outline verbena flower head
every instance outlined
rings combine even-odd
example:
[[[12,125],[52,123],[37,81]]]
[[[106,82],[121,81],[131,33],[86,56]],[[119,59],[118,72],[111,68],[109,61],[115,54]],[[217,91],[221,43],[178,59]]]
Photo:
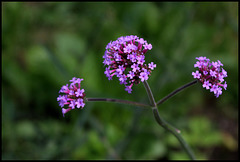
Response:
[[[119,37],[116,41],[112,41],[106,46],[106,50],[104,55],[103,57],[104,59],[103,63],[106,67],[107,66],[104,73],[105,73],[108,78],[108,80],[112,80],[113,75],[114,76],[118,77],[120,84],[124,84],[126,88],[124,89],[129,93],[131,93],[133,84],[138,84],[143,81],[148,79],[152,71],[156,66],[157,65],[152,62],[148,64],[145,64],[145,55],[147,51],[152,49],[152,45],[147,43],[148,42],[143,39],[133,35],[129,35],[131,36],[125,36]]]
[[[81,89],[81,81],[84,80],[79,78],[73,77],[71,81],[70,79],[71,84],[69,85],[67,84],[62,86],[59,92],[60,93],[62,93],[62,95],[59,95],[57,99],[58,103],[59,101],[59,106],[63,107],[62,108],[62,111],[63,115],[71,110],[76,108],[80,108],[82,109],[85,105],[84,101],[85,93],[84,94],[85,90],[83,89]]]
[[[198,60],[194,66],[195,67],[199,69],[195,72],[192,72],[193,77],[199,80],[202,84],[203,88],[209,89],[211,93],[212,92],[213,92],[217,98],[222,94],[222,89],[223,87],[226,91],[227,85],[226,81],[224,81],[224,78],[227,77],[227,72],[222,68],[220,67],[224,65],[218,60],[217,62],[210,62],[210,59],[200,56],[202,57],[196,57],[197,61]]]

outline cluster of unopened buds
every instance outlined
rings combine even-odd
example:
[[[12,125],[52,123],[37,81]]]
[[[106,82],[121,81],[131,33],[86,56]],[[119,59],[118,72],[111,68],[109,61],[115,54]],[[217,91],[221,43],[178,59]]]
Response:
[[[148,64],[149,65],[145,64],[145,55],[147,51],[152,49],[152,45],[147,43],[143,38],[140,38],[136,36],[130,35],[131,36],[119,37],[116,41],[112,41],[106,46],[106,50],[105,53],[103,57],[104,59],[103,63],[106,67],[107,66],[104,73],[105,73],[109,80],[112,80],[113,75],[114,76],[118,77],[120,84],[124,84],[126,88],[124,89],[129,93],[131,93],[133,84],[138,84],[143,81],[148,79],[152,71],[156,66],[157,65],[152,62]]]
[[[227,77],[227,72],[222,68],[220,67],[224,65],[218,60],[217,62],[210,62],[210,59],[201,56],[196,58],[198,60],[194,66],[195,67],[199,69],[195,72],[192,72],[193,77],[199,80],[202,84],[203,88],[209,89],[211,93],[212,92],[213,92],[217,98],[222,94],[222,86],[226,91],[227,85],[226,80],[224,83],[224,78]]]

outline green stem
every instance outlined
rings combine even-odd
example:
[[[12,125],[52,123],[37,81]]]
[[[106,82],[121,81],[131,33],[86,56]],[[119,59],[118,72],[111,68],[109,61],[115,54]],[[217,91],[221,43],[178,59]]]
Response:
[[[163,98],[157,102],[157,105],[159,105],[166,101],[166,100],[170,98],[180,91],[192,85],[197,83],[197,80],[193,80],[195,81],[190,82],[175,90],[168,95]]]
[[[157,105],[154,98],[151,90],[147,82],[148,81],[145,81],[143,82],[147,93],[151,104],[152,106],[152,110],[155,118],[158,124],[167,130],[171,133],[177,138],[181,145],[192,160],[195,160],[195,157],[192,151],[188,145],[184,140],[181,135],[179,130],[175,128],[169,124],[162,118],[161,118],[157,108]]]
[[[131,101],[118,99],[106,98],[86,98],[86,101],[93,102],[103,101],[108,102],[112,102],[125,104],[137,106],[146,107],[150,107],[152,106],[147,104],[135,102]]]
[[[152,107],[157,107],[154,97],[150,88],[147,82],[147,81],[142,82],[144,83],[144,86],[147,92],[150,103]]]

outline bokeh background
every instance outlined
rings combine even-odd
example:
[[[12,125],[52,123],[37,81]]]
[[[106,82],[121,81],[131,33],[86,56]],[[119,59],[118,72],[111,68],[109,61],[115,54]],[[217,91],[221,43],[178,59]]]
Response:
[[[220,60],[224,64],[224,68],[228,73],[226,80],[228,84],[227,90],[218,98],[198,84],[186,89],[160,106],[159,111],[162,117],[180,130],[184,138],[195,152],[197,159],[238,159],[238,2],[193,3],[189,2],[180,3],[174,2],[164,3],[150,2],[115,3],[107,2],[56,2],[33,3],[21,2],[2,2],[2,159],[124,159],[155,159],[164,160],[189,159],[174,137],[157,124],[150,109],[120,104],[97,102],[90,102],[81,110],[72,110],[63,117],[57,102],[58,92],[63,84],[67,84],[72,77],[84,78],[82,84],[88,97],[103,97],[123,99],[147,103],[148,98],[142,83],[133,87],[133,94],[128,94],[116,78],[110,81],[105,77],[102,57],[107,44],[121,36],[136,35],[143,38],[153,45],[153,49],[147,53],[147,62],[153,61],[157,66],[148,81],[157,101],[177,88],[193,80],[191,73],[194,69],[195,57],[205,56],[214,61]]]

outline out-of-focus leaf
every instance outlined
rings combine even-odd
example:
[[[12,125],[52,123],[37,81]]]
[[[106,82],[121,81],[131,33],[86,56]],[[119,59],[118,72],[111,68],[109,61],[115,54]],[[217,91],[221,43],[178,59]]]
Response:
[[[172,153],[171,151],[169,158],[170,156],[170,160],[190,160],[190,159],[186,153],[184,152],[177,152],[173,151]],[[204,154],[198,153],[196,154],[195,155],[196,159],[199,160],[207,160],[206,156]]]
[[[149,79],[149,84],[157,101],[182,85],[193,80],[191,73],[196,70],[193,66],[196,61],[195,57],[205,56],[214,61],[220,60],[224,64],[224,68],[228,73],[226,80],[228,84],[227,90],[217,99],[208,91],[202,88],[201,84],[197,84],[181,92],[158,107],[162,117],[181,130],[183,137],[193,149],[198,159],[221,158],[231,159],[238,158],[236,151],[237,147],[234,140],[238,125],[238,29],[238,2],[211,3],[193,2],[180,3],[176,2],[115,2],[65,2],[61,3],[51,2],[2,2],[2,8],[2,101],[2,153],[3,159],[45,159],[49,160],[62,159],[114,159],[186,159],[186,154],[181,148],[175,137],[157,124],[150,109],[143,110],[143,115],[134,115],[134,110],[139,108],[122,104],[100,102],[96,103],[86,103],[84,110],[75,110],[70,112],[63,119],[60,108],[56,100],[61,85],[67,84],[72,77],[79,77],[84,79],[81,85],[85,89],[87,97],[102,97],[117,98],[147,103],[148,99],[143,84],[134,85],[132,94],[127,93],[115,76],[110,82],[104,74],[103,55],[107,44],[119,37],[133,34],[143,38],[153,45],[153,50],[146,52],[146,64],[152,61],[158,65]],[[229,130],[224,130],[232,137],[222,135],[217,128],[225,129],[218,125],[224,120],[231,123]],[[101,123],[93,128],[89,122],[94,116]],[[92,106],[93,110],[88,113],[83,112]],[[220,123],[212,123],[212,118]],[[224,151],[224,153],[219,154],[218,151]],[[213,150],[210,156],[209,150]],[[21,131],[26,129],[26,133]]]
[[[213,126],[209,120],[210,119],[208,119],[204,117],[195,117],[190,120],[189,121],[189,131],[183,130],[182,129],[181,133],[183,137],[189,145],[193,147],[196,146],[209,147],[213,146],[220,145],[222,141],[222,136],[221,138],[220,132],[213,128]],[[169,143],[170,144],[174,146],[180,146],[179,142],[173,135],[169,135],[168,137]]]
[[[37,135],[33,124],[29,121],[23,121],[16,124],[16,135],[20,136],[18,137],[26,138],[30,139],[35,137]]]
[[[63,66],[71,73],[76,73],[76,70],[80,71],[78,70],[80,69],[76,69],[78,66],[78,64],[84,64],[82,63],[86,61],[85,60],[84,58],[89,54],[85,53],[86,45],[86,44],[81,37],[82,36],[78,36],[73,33],[58,33],[60,34],[56,34],[55,39],[54,39],[56,47],[55,54]]]
[[[149,146],[148,152],[147,150],[145,154],[144,152],[144,156],[143,158],[145,157],[149,159],[157,159],[162,157],[166,154],[167,150],[165,144],[164,146],[163,142],[159,141],[155,142],[153,142],[151,146],[150,148]]]
[[[229,150],[236,151],[238,148],[238,143],[229,133],[223,132],[220,134],[222,135],[223,143]]]
[[[72,155],[73,157],[73,159],[81,159],[96,160],[100,160],[104,159],[104,154],[106,151],[104,144],[99,137],[95,131],[90,131],[88,134],[88,139],[87,143],[86,143],[81,147],[80,147],[74,151]]]

